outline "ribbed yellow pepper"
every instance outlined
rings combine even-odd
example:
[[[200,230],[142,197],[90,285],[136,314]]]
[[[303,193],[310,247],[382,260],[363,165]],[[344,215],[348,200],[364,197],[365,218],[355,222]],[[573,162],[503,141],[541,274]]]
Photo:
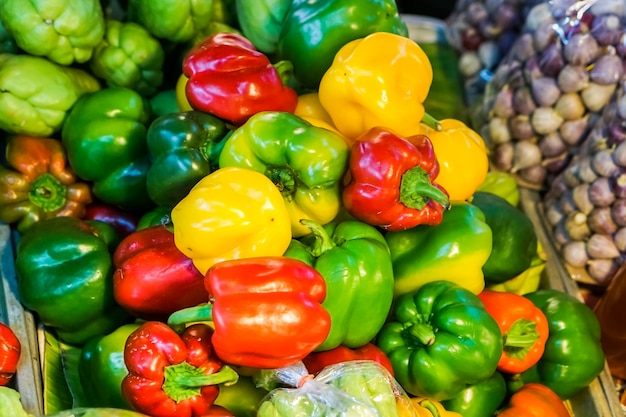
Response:
[[[450,201],[462,201],[469,198],[485,180],[489,167],[488,152],[483,138],[476,132],[460,121],[455,119],[444,119],[439,121],[440,129],[435,129],[422,122],[419,127],[413,134],[422,134],[427,136],[433,144],[436,156],[440,166],[440,171],[436,181],[449,193]]]
[[[416,134],[425,111],[423,104],[432,83],[433,71],[428,57],[419,45],[409,38],[391,33],[376,32],[365,37],[347,43],[336,54],[332,64],[324,75],[320,83],[318,92],[320,101],[330,116],[338,131],[350,139],[354,139],[374,126],[383,126],[402,136],[410,136]]]
[[[261,173],[246,168],[228,167],[216,170],[199,181],[183,199],[172,209],[171,218],[173,224],[175,245],[183,253],[191,259],[198,270],[204,274],[215,263],[226,260],[262,256],[282,256],[292,239],[290,217],[281,194],[272,181]]]

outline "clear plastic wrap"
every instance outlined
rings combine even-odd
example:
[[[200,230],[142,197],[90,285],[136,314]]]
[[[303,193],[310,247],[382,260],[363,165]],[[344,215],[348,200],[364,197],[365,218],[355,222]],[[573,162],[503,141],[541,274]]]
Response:
[[[597,120],[601,111],[610,100],[624,74],[624,59],[626,52],[624,37],[626,7],[624,0],[553,0],[537,4],[528,13],[523,31],[513,44],[487,84],[482,98],[472,110],[471,124],[485,139],[491,151],[491,162],[495,169],[515,174],[521,183],[541,190],[559,173],[578,150],[580,143]]]
[[[552,237],[571,275],[578,281],[604,285],[608,284],[618,269],[626,260],[626,81],[622,80],[609,103],[604,107],[600,117],[583,140],[577,153],[551,183],[543,198],[545,216],[552,229]]]
[[[463,77],[466,99],[469,103],[473,103],[483,92],[486,83],[491,77],[497,65],[506,54],[522,29],[528,11],[536,4],[544,0],[458,0],[453,10],[446,20],[446,36],[450,44],[459,54],[459,70]]]
[[[273,370],[263,371],[262,375],[257,381],[257,385],[272,389],[262,402],[257,413],[258,417],[393,417],[417,417],[417,412],[413,407],[406,393],[385,368],[376,362],[364,360],[355,360],[328,366],[315,376],[309,373],[303,363],[299,362],[291,366]],[[281,387],[273,389],[277,384]]]

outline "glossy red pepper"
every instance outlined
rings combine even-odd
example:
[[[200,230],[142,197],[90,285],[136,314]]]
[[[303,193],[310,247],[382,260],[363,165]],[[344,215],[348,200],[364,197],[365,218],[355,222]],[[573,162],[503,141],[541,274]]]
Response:
[[[297,95],[295,91],[284,84],[278,71],[272,64],[266,55],[258,51],[250,41],[240,34],[223,32],[212,35],[191,49],[187,54],[183,63],[183,73],[188,79],[185,89],[186,97],[191,107],[217,116],[238,126],[244,123],[251,116],[262,111],[282,111],[294,113],[297,103]]]
[[[495,319],[503,335],[503,351],[497,367],[499,371],[512,374],[524,372],[540,360],[545,350],[545,345],[549,335],[549,328],[548,321],[543,312],[524,296],[512,293],[488,290],[483,290],[478,296],[483,303],[488,313]]]
[[[524,385],[512,395],[506,408],[496,414],[499,417],[571,417],[570,413],[561,399],[555,392],[545,385],[537,383],[529,383]]]
[[[109,224],[115,228],[115,229],[121,237],[126,237],[137,229],[137,225],[139,221],[139,216],[128,212],[116,206],[100,202],[96,202],[86,206],[83,218],[85,220],[98,220]]]
[[[238,379],[238,374],[228,366],[223,366],[222,362],[215,355],[211,342],[213,331],[207,324],[197,323],[187,327],[181,335],[165,324],[157,321],[149,321],[144,323],[128,337],[124,350],[124,362],[129,372],[122,382],[122,392],[125,398],[135,409],[152,417],[203,417],[208,413],[219,393],[218,384],[234,384]]]
[[[21,344],[16,335],[10,327],[4,323],[0,323],[0,387],[8,384],[16,372],[21,353]]]
[[[380,127],[374,127],[359,137],[352,145],[349,164],[350,181],[343,191],[343,202],[346,209],[353,217],[372,225],[377,226],[389,231],[396,231],[409,229],[421,224],[437,225],[441,222],[444,210],[450,205],[447,193],[443,188],[434,182],[439,172],[439,166],[431,141],[425,135],[417,135],[405,138],[399,136],[392,132]]]
[[[363,346],[358,348],[352,349],[342,345],[326,351],[312,352],[303,359],[303,362],[309,372],[313,374],[317,374],[327,366],[349,361],[360,360],[369,360],[374,361],[385,367],[389,371],[392,376],[394,375],[393,368],[389,359],[382,350],[372,343],[368,343]]]
[[[223,261],[213,265],[205,276],[205,286],[212,300],[211,304],[182,310],[171,315],[167,322],[172,326],[199,321],[212,321],[215,329],[212,341],[216,353],[223,361],[235,365],[254,368],[277,368],[287,366],[301,360],[325,340],[330,330],[330,315],[321,305],[326,295],[326,287],[324,279],[318,271],[301,261],[285,257],[258,257]]]
[[[117,303],[136,317],[144,319],[166,319],[172,312],[206,302],[208,296],[204,287],[203,276],[195,267],[192,261],[175,246],[173,233],[164,225],[156,225],[151,227],[133,232],[121,241],[114,252],[113,261],[116,269],[113,276],[114,297]]]

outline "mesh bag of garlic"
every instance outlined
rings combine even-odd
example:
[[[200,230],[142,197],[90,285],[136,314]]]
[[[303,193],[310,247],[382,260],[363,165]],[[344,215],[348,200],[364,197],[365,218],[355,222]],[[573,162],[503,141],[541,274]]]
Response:
[[[624,36],[626,7],[624,0],[549,0],[536,5],[529,11],[523,30],[500,63],[486,86],[482,100],[472,108],[471,124],[485,139],[490,150],[492,167],[514,174],[522,185],[543,190],[577,152],[581,142],[598,118],[601,111],[610,100],[623,76],[626,51]]]
[[[544,0],[458,0],[451,13],[446,19],[446,37],[449,44],[456,50],[459,55],[458,67],[463,78],[466,97],[466,101],[471,104],[479,100],[484,90],[486,82],[490,79],[495,69],[522,30],[528,11],[536,4]]]
[[[626,81],[622,80],[609,103],[602,112],[600,118],[584,139],[577,153],[550,185],[542,200],[545,217],[551,228],[552,237],[572,277],[582,282],[607,285],[613,277],[619,267],[626,259]]]

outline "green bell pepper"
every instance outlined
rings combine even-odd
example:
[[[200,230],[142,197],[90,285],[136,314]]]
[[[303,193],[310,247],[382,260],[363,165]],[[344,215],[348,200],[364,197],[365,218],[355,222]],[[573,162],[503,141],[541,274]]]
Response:
[[[128,20],[138,23],[145,28],[155,37],[177,43],[190,41],[196,33],[201,30],[210,23],[213,12],[213,0],[161,0],[157,1],[151,0],[129,0],[127,16]]]
[[[331,64],[335,55],[343,45],[353,40],[361,38],[375,32],[388,32],[408,37],[408,29],[398,12],[395,0],[372,0],[356,2],[352,0],[293,0],[283,20],[283,26],[278,39],[277,56],[279,60],[287,60],[293,64],[296,78],[305,88],[317,90],[322,77]]]
[[[137,322],[122,325],[107,335],[93,337],[86,342],[81,351],[78,366],[78,373],[83,391],[90,407],[107,407],[133,410],[122,394],[121,383],[128,373],[124,360],[124,349],[127,338],[132,332],[141,326]]]
[[[12,35],[8,33],[1,20],[0,21],[0,54],[7,53],[12,54],[16,54],[20,52],[20,50],[15,41]]]
[[[147,173],[147,191],[150,197],[156,204],[172,208],[184,197],[198,181],[218,168],[219,156],[225,143],[225,138],[230,131],[222,120],[210,114],[194,110],[192,111],[166,114],[153,121],[148,128],[147,137],[148,150],[150,155],[151,165]]]
[[[505,378],[501,373],[496,371],[493,375],[475,384],[468,386],[462,390],[460,394],[450,399],[441,402],[442,406],[448,411],[459,413],[462,417],[493,417],[504,402],[507,396],[507,384]]]
[[[273,181],[281,192],[290,215],[293,237],[300,237],[310,233],[309,229],[300,223],[301,219],[313,220],[322,225],[329,223],[336,217],[342,204],[340,187],[342,178],[347,169],[349,148],[345,140],[338,134],[313,125],[297,116],[286,112],[267,111],[257,113],[248,119],[246,123],[233,131],[232,135],[228,138],[220,155],[219,167],[237,167],[251,169],[262,173]]]
[[[104,38],[96,47],[92,58],[89,62],[92,73],[98,77],[104,79],[108,87],[124,87],[132,89],[147,97],[152,96],[163,82],[163,65],[165,57],[165,52],[159,41],[155,38],[143,27],[133,22],[122,22],[117,20],[109,19],[106,24],[106,30]]]
[[[442,222],[436,226],[419,225],[414,228],[396,232],[388,232],[385,236],[389,246],[394,270],[395,286],[394,292],[397,296],[415,291],[428,282],[439,280],[450,280],[477,294],[484,289],[485,284],[482,269],[492,250],[492,233],[481,210],[474,206],[464,202],[453,202],[451,208],[444,213]]]
[[[50,136],[60,130],[69,110],[82,95],[99,90],[100,84],[96,78],[84,70],[56,64],[44,58],[23,54],[18,55],[0,54],[0,120],[0,129],[10,133],[46,137]]]
[[[511,173],[504,171],[492,171],[494,170],[488,172],[486,177],[482,184],[477,189],[477,191],[483,191],[498,195],[506,200],[516,208],[519,204],[520,194],[517,182]]]
[[[491,253],[482,268],[486,284],[500,283],[515,277],[529,268],[537,253],[538,240],[532,221],[524,212],[512,205],[504,198],[490,192],[478,191],[473,194],[471,204],[478,207],[484,214],[486,222],[492,230],[493,236],[493,245]]]
[[[273,54],[277,49],[278,41],[285,17],[292,1],[288,0],[236,0],[236,9],[238,22],[244,36],[251,41],[258,50],[266,54]]]
[[[451,399],[459,395],[468,385],[475,384],[490,377],[495,371],[502,352],[502,335],[497,323],[488,313],[477,295],[450,281],[434,281],[423,285],[419,290],[402,295],[396,300],[391,319],[381,330],[377,337],[376,344],[390,359],[396,379],[407,392],[413,395],[430,398],[440,401]]]
[[[93,50],[103,37],[105,29],[103,10],[99,0],[83,0],[79,1],[61,0],[56,1],[44,0],[1,0],[0,5],[0,20],[6,29],[14,38],[18,46],[30,55],[46,57],[51,61],[63,65],[70,65],[74,63],[84,63],[91,58]]]
[[[74,217],[54,217],[34,224],[21,238],[17,246],[15,264],[18,281],[18,291],[20,300],[25,307],[37,313],[41,322],[55,330],[59,338],[70,344],[84,344],[89,338],[99,335],[107,334],[128,320],[129,316],[115,301],[113,293],[113,283],[112,242],[104,240],[103,236],[117,236],[115,232],[102,233],[113,227],[101,221],[83,221]]]
[[[146,178],[150,163],[146,138],[150,113],[149,103],[138,92],[122,87],[108,87],[97,92],[83,95],[71,110],[63,126],[62,133],[62,141],[65,146],[70,164],[75,172],[80,178],[93,182],[93,194],[105,203],[113,204],[130,211],[145,211],[153,205],[147,193]]]
[[[159,225],[166,225],[171,224],[171,209],[168,207],[158,206],[143,214],[140,218],[137,225],[137,230],[141,230],[152,226]]]
[[[311,221],[302,220],[313,233],[299,240],[293,240],[283,256],[295,258],[315,267],[326,280],[326,296],[322,305],[331,315],[331,328],[326,340],[315,350],[320,351],[329,350],[341,345],[353,348],[361,347],[372,340],[384,324],[393,300],[393,271],[387,244],[382,234],[374,227],[359,221],[332,222],[323,227]]]
[[[256,386],[253,377],[240,374],[237,382],[231,385],[222,384],[220,387],[218,397],[215,399],[214,404],[224,407],[237,417],[256,417],[257,408],[268,393],[266,389]]]
[[[582,389],[587,386],[598,376],[605,366],[605,358],[600,341],[601,330],[597,318],[591,309],[581,301],[570,295],[555,289],[541,289],[525,295],[530,300],[547,316],[549,324],[549,335],[543,355],[537,364],[521,374],[514,377],[509,388],[514,390],[521,383],[538,382],[548,386],[564,400],[571,398]]]

